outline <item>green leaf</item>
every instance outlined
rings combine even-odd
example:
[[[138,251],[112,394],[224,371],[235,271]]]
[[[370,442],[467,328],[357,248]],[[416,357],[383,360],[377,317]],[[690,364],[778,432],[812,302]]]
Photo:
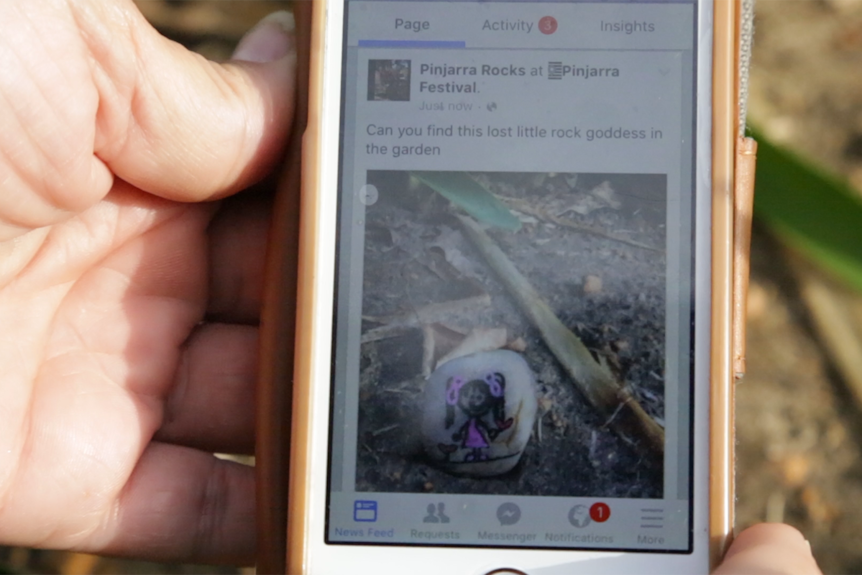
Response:
[[[756,173],[755,215],[766,222],[787,242],[842,278],[857,289],[862,290],[862,201],[849,185],[826,173],[792,153],[773,144],[760,134],[753,134],[758,143],[758,153]]]
[[[465,172],[425,171],[410,173],[413,176],[463,209],[478,221],[505,229],[516,231],[521,228],[521,222],[496,197]]]

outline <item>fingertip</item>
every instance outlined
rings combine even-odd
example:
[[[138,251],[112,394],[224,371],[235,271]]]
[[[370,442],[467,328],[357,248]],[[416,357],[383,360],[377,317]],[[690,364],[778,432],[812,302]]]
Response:
[[[715,575],[724,575],[744,573],[749,574],[791,575],[796,574],[819,574],[820,571],[812,554],[810,544],[799,530],[786,524],[764,523],[750,527],[739,534],[735,539],[719,568],[715,571]]]
[[[745,550],[751,547],[763,545],[796,547],[803,546],[810,552],[810,546],[802,533],[794,527],[781,523],[761,523],[749,527],[736,536],[732,545],[728,551],[727,557]]]
[[[276,11],[265,17],[241,39],[232,56],[232,60],[265,63],[269,63],[291,55],[294,50],[295,19],[289,11]]]

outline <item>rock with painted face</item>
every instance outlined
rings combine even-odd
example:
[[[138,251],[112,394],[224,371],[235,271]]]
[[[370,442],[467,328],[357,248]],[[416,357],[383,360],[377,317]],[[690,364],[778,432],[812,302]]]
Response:
[[[451,473],[474,476],[490,476],[502,474],[512,469],[518,462],[531,434],[537,410],[535,377],[521,354],[504,350],[477,353],[454,359],[438,367],[431,375],[426,385],[424,394],[422,432],[425,451],[432,462]]]

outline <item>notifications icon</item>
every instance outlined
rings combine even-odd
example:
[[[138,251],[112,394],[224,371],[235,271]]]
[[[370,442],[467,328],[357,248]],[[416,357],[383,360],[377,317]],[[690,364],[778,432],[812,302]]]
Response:
[[[593,504],[590,508],[589,513],[590,517],[593,521],[601,523],[607,521],[609,518],[611,513],[610,508],[606,503],[598,502]]]
[[[579,528],[583,528],[587,526],[591,523],[591,519],[589,509],[584,505],[579,504],[574,506],[569,510],[568,519],[572,526]]]
[[[544,34],[549,35],[554,33],[557,29],[558,25],[557,21],[554,17],[550,16],[545,16],[540,19],[538,25],[539,30]]]
[[[508,502],[500,505],[497,510],[497,517],[501,524],[502,525],[512,525],[518,522],[521,516],[521,509],[514,503]]]

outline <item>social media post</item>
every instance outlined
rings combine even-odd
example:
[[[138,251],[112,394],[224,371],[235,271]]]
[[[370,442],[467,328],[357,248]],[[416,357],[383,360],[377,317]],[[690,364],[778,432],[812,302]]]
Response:
[[[679,53],[653,52],[609,52],[477,50],[365,50],[359,59],[354,134],[354,162],[369,169],[510,170],[514,169],[618,171],[622,172],[677,171],[680,162],[681,86],[681,58]]]
[[[391,492],[662,499],[665,480],[663,472],[666,383],[667,235],[668,175],[658,173],[574,171],[393,170],[366,170],[359,192],[363,211],[361,324],[357,336],[358,403],[347,408],[356,415],[355,486],[356,492]]]

